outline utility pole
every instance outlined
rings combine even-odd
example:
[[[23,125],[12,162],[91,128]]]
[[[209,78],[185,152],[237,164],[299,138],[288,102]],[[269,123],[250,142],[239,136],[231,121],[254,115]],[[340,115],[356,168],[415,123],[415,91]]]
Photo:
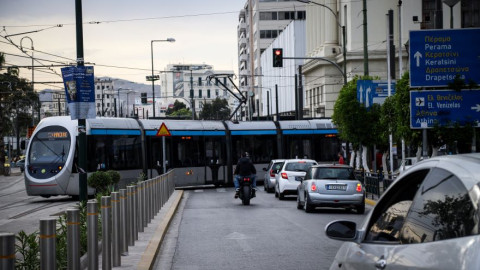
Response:
[[[88,189],[86,168],[87,166],[87,151],[86,128],[86,119],[78,119],[79,141],[79,159],[78,163],[79,169],[79,200],[85,202],[87,201],[88,193],[87,189]],[[82,0],[75,0],[76,24],[76,30],[77,62],[77,66],[84,66],[83,34],[82,15]]]
[[[363,0],[363,33],[364,53],[364,75],[367,76],[369,75],[368,54],[368,42],[367,13],[367,0]]]

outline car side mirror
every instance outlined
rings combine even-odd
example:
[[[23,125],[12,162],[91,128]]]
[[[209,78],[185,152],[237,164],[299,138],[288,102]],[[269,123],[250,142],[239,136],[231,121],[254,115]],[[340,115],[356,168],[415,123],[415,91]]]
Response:
[[[356,223],[351,221],[344,220],[340,220],[338,221],[334,221],[329,223],[325,228],[325,232],[328,237],[332,239],[346,241],[353,241],[355,240],[357,236]]]

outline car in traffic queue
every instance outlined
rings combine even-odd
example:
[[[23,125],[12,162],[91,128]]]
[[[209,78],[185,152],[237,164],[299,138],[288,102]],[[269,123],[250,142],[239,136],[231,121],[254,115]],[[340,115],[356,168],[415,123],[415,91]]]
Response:
[[[480,269],[480,194],[480,153],[433,157],[416,164],[404,172],[390,186],[367,215],[362,225],[358,226],[354,222],[345,220],[333,221],[326,226],[325,231],[328,238],[345,241],[338,250],[330,269],[449,269]]]
[[[276,184],[275,185],[275,197],[279,198],[280,200],[284,199],[285,195],[296,195],[298,186],[305,175],[309,167],[318,164],[315,160],[307,159],[286,159],[283,165],[275,177]]]
[[[305,175],[297,189],[297,209],[304,209],[307,213],[311,212],[317,207],[340,207],[350,209],[355,209],[358,214],[364,214],[365,210],[365,190],[361,182],[356,179],[354,173],[354,168],[348,165],[336,164],[321,164],[319,165],[311,166],[307,171]]]
[[[271,160],[271,161],[268,166],[268,167],[262,169],[265,171],[264,178],[264,190],[267,192],[273,192],[275,188],[275,182],[276,184],[275,176],[276,176],[283,165],[284,161],[284,159],[274,159],[276,160]]]
[[[19,167],[21,172],[23,173],[25,169],[25,159],[21,159],[19,160],[15,163],[16,168],[17,167]]]

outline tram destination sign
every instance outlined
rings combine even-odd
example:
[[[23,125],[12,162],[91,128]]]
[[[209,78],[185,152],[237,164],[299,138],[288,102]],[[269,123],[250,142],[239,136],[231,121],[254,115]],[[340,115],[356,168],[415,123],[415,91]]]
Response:
[[[441,126],[451,125],[457,123],[463,126],[468,123],[479,126],[480,120],[480,90],[464,90],[460,91],[448,90],[435,90],[425,91],[410,91],[410,109],[411,115],[410,120],[410,125],[412,129],[431,128],[437,124]]]
[[[409,51],[410,71],[410,87],[440,87],[447,86],[458,75],[468,83],[470,80],[480,84],[480,45],[480,28],[467,28],[465,29],[435,30],[428,30],[410,31],[410,47]]]

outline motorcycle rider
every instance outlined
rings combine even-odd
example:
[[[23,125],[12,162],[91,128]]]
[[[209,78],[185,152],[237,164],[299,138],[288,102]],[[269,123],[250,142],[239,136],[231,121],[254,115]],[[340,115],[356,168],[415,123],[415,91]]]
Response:
[[[233,197],[238,198],[239,196],[239,185],[240,177],[249,177],[252,181],[252,197],[255,197],[256,189],[256,170],[251,160],[250,160],[248,152],[245,152],[241,154],[241,158],[239,159],[234,172],[235,178],[234,176],[235,196]]]

